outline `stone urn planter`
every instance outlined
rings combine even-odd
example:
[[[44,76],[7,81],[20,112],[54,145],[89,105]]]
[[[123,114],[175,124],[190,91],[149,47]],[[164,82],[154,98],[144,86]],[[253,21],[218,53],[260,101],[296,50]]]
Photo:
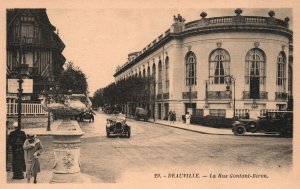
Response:
[[[50,183],[78,183],[83,182],[80,172],[80,138],[85,133],[81,130],[77,121],[71,120],[72,117],[81,113],[82,112],[87,111],[89,107],[89,103],[84,103],[78,98],[73,98],[72,95],[62,95],[59,101],[54,99],[56,98],[50,96],[44,98],[42,102],[42,106],[46,111],[50,112],[55,116],[61,118],[52,124],[57,124],[56,129],[52,131],[54,150],[55,161],[53,167],[53,173],[51,178]]]

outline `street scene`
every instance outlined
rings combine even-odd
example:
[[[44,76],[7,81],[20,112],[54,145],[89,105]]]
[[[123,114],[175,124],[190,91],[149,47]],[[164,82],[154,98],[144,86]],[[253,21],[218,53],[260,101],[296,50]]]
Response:
[[[256,9],[235,7],[228,9],[158,9],[154,11],[146,9],[82,9],[10,8],[6,9],[6,159],[6,183],[49,184],[70,183],[93,183],[112,184],[153,183],[168,182],[174,178],[178,183],[187,179],[193,182],[209,182],[213,179],[247,179],[254,182],[275,180],[293,172],[295,149],[294,139],[293,52],[293,21],[292,8],[264,8]]]
[[[215,171],[227,170],[232,170],[233,167],[237,167],[241,170],[254,167],[264,172],[257,171],[261,174],[270,171],[274,171],[285,172],[291,169],[292,161],[292,138],[280,138],[276,135],[251,135],[243,137],[238,137],[226,130],[224,132],[208,130],[204,127],[197,131],[194,127],[200,127],[191,125],[189,127],[182,123],[177,122],[173,125],[166,121],[159,123],[137,121],[133,119],[126,120],[131,126],[133,134],[130,139],[123,137],[106,138],[105,123],[109,115],[102,113],[97,113],[95,117],[95,122],[91,123],[87,121],[80,123],[81,128],[85,133],[81,140],[81,161],[81,171],[86,181],[97,183],[118,183],[126,182],[130,179],[134,179],[141,182],[145,180],[151,181],[155,180],[154,175],[158,173],[162,175],[172,173],[198,173],[202,176],[207,176],[211,173],[208,167],[218,167]],[[44,136],[47,132],[40,129],[35,129],[37,133],[41,133],[39,138],[43,141],[44,151],[41,157],[41,170],[39,183],[48,183],[51,177],[52,165],[54,160],[52,140],[51,136]],[[27,182],[24,180],[12,180],[9,173],[8,182],[17,183]],[[31,129],[27,129],[29,133]]]

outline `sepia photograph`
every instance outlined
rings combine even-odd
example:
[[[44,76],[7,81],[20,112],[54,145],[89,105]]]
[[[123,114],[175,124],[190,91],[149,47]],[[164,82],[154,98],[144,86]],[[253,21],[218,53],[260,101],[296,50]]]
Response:
[[[3,119],[2,123],[6,125],[2,130],[5,135],[2,166],[4,171],[2,177],[5,187],[36,184],[94,184],[112,187],[133,188],[147,187],[168,188],[222,188],[247,184],[244,188],[267,188],[271,186],[295,188],[298,169],[295,149],[299,146],[294,115],[297,105],[296,95],[297,87],[294,70],[294,47],[297,18],[294,1],[275,1],[264,6],[255,6],[247,0],[244,4],[214,0],[210,3],[182,1],[151,2],[130,0],[122,2],[116,1],[73,1],[61,1],[61,7],[50,2],[22,4],[18,1],[1,7],[3,25],[1,59],[7,65],[3,72]]]

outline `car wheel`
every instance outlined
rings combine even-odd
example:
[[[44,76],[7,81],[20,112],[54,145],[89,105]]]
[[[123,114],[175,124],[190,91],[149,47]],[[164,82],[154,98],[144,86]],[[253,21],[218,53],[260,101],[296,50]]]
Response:
[[[130,138],[131,134],[131,130],[129,129],[127,133],[127,138]]]
[[[282,130],[280,133],[281,138],[282,137],[286,137],[290,138],[293,137],[293,134],[291,130],[287,129],[286,130]]]
[[[110,138],[110,133],[108,132],[106,132],[107,138]]]
[[[234,130],[233,129],[235,135],[243,135],[246,131],[245,127],[241,125],[239,125],[235,127]]]

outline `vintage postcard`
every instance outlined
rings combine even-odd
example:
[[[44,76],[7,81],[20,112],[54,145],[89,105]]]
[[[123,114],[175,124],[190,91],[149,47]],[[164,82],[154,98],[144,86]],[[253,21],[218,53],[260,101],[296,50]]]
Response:
[[[209,2],[201,1],[140,1],[136,0],[120,1],[79,1],[17,1],[5,1],[0,5],[1,41],[0,55],[1,61],[1,102],[2,126],[1,187],[29,187],[33,184],[49,187],[61,187],[146,188],[292,188],[298,187],[299,165],[299,131],[297,127],[298,91],[297,83],[298,37],[297,39],[299,10],[296,1],[229,1],[213,0]]]

